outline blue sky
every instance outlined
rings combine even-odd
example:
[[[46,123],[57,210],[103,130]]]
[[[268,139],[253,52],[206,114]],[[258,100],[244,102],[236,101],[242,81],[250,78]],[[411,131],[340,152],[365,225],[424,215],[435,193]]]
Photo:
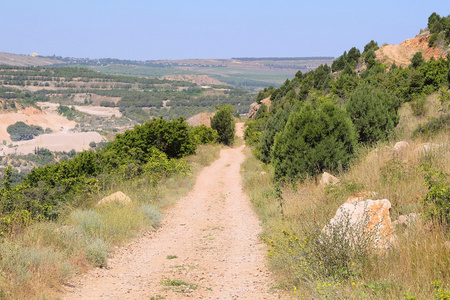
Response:
[[[331,56],[337,56],[354,46],[362,49],[372,38],[379,43],[397,44],[418,34],[420,29],[426,27],[428,16],[433,12],[446,16],[450,14],[450,5],[448,1],[381,0],[377,1],[362,1],[282,0],[276,1],[258,0],[212,0],[206,1],[154,0],[1,0],[2,16],[0,20],[0,51],[21,54],[36,52],[41,55],[49,55],[96,58],[113,58],[143,60],[196,58]]]

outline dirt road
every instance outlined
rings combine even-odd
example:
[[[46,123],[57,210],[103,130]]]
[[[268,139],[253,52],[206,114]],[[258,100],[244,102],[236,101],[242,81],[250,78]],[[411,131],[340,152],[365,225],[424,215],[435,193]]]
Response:
[[[83,277],[72,282],[73,287],[69,287],[64,299],[181,299],[187,297],[195,299],[274,299],[278,297],[268,291],[272,283],[265,265],[265,246],[259,242],[257,235],[261,229],[258,220],[251,207],[249,200],[243,192],[239,170],[244,157],[242,147],[222,150],[219,159],[200,173],[194,188],[190,193],[179,201],[177,205],[167,212],[163,225],[155,234],[142,237],[128,246],[117,251],[110,261],[108,269],[96,269]]]

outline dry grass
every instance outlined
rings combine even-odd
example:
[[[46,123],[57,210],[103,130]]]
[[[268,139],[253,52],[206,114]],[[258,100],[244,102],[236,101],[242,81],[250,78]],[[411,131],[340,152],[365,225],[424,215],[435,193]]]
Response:
[[[415,117],[408,103],[400,109],[402,115],[397,134],[409,143],[409,147],[400,153],[393,151],[394,141],[359,150],[358,157],[349,170],[335,175],[340,179],[339,183],[331,187],[323,188],[313,180],[277,188],[270,182],[271,166],[264,166],[252,156],[250,149],[246,150],[247,158],[242,167],[245,189],[251,199],[263,223],[262,237],[269,246],[269,265],[277,278],[281,288],[291,291],[292,295],[307,299],[327,298],[340,299],[398,299],[410,295],[418,299],[432,299],[435,293],[433,282],[439,279],[443,284],[444,291],[450,289],[450,250],[444,243],[450,239],[448,229],[435,222],[423,220],[408,228],[397,228],[396,233],[398,237],[397,245],[382,255],[369,253],[359,256],[352,255],[339,257],[330,267],[337,271],[326,270],[317,263],[317,259],[308,255],[313,252],[318,253],[317,245],[312,242],[325,225],[335,214],[337,209],[352,194],[362,191],[376,191],[380,199],[388,199],[392,202],[391,217],[393,221],[400,215],[425,212],[421,201],[427,193],[422,166],[427,165],[435,170],[450,173],[450,134],[445,132],[429,140],[418,139],[412,140],[411,135],[417,125],[426,121],[428,117],[436,115],[440,106],[436,97],[431,95],[426,103],[426,115]],[[335,244],[325,249],[319,249],[323,253],[331,253],[342,245]],[[426,152],[418,150],[425,143],[431,144],[431,150]]]
[[[64,282],[77,273],[81,273],[94,266],[105,267],[112,247],[123,245],[144,232],[158,226],[161,222],[162,216],[161,212],[190,190],[195,182],[195,177],[202,168],[218,158],[221,146],[199,146],[198,153],[185,159],[191,167],[191,173],[187,176],[176,175],[162,178],[158,185],[153,185],[146,177],[127,182],[117,182],[112,185],[112,190],[99,194],[92,199],[91,205],[69,212],[66,218],[62,218],[59,222],[42,222],[36,223],[27,228],[25,232],[17,236],[3,239],[0,244],[0,299],[54,299],[62,291]],[[133,205],[123,205],[116,203],[100,207],[95,205],[101,198],[119,189],[132,199]]]

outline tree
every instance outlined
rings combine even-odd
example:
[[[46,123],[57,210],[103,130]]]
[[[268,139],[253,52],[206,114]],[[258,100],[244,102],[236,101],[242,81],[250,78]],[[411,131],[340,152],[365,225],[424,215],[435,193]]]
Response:
[[[416,52],[412,58],[411,61],[411,66],[415,69],[416,69],[426,63],[421,52]]]
[[[372,144],[380,140],[386,140],[393,131],[399,120],[399,116],[397,110],[399,106],[399,101],[393,96],[391,94],[377,88],[372,87],[366,83],[359,86],[350,94],[349,99],[345,106],[347,111],[355,126],[358,136],[358,140],[363,143]]]
[[[372,40],[367,44],[365,45],[364,49],[364,53],[366,53],[370,50],[374,50],[375,51],[380,48],[379,47],[377,43],[373,40]]]
[[[266,118],[268,114],[268,111],[267,106],[263,103],[261,103],[261,105],[258,110],[256,114],[255,115],[254,119],[257,120],[257,119]]]
[[[375,51],[372,49],[370,49],[366,54],[366,55],[364,60],[366,64],[369,68],[375,64],[375,60],[376,56]]]
[[[345,168],[348,166],[356,145],[356,135],[354,127],[346,112],[336,104],[329,100],[324,102],[310,103],[306,103],[302,105],[299,111],[295,111],[290,114],[288,121],[283,131],[276,134],[272,154],[272,163],[274,167],[275,180],[288,180],[303,179],[309,176],[315,176],[325,170],[335,170],[341,167]]]
[[[435,12],[434,12],[429,16],[428,21],[428,29],[429,29],[431,33],[439,33],[440,29],[441,29],[439,26],[439,22],[441,18],[440,15]]]
[[[277,132],[281,132],[284,128],[287,122],[290,113],[290,109],[286,105],[285,107],[278,109],[276,113],[267,120],[265,128],[260,137],[259,143],[260,159],[265,163],[270,163],[271,159],[271,152],[274,141],[275,136]]]
[[[355,47],[352,47],[349,51],[347,57],[347,62],[353,66],[355,66],[357,63],[361,55],[360,52],[360,50]]]
[[[230,145],[234,143],[235,127],[235,123],[232,115],[234,108],[230,105],[222,105],[216,113],[211,119],[211,127],[217,131],[218,135],[218,142],[226,145]]]

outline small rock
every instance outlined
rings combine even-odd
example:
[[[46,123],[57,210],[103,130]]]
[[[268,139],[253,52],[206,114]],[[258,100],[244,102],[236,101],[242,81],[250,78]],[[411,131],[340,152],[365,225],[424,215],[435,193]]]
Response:
[[[322,186],[327,186],[325,185],[335,184],[339,182],[340,180],[336,177],[326,172],[325,171],[322,175],[322,176],[319,183]]]
[[[132,202],[130,198],[122,192],[120,191],[117,192],[112,194],[100,200],[100,201],[96,204],[100,206],[114,202],[118,202],[124,204],[132,204]]]
[[[368,200],[356,202],[347,202],[340,206],[335,215],[321,231],[331,236],[336,233],[335,230],[339,230],[338,234],[341,234],[348,238],[350,243],[354,244],[358,243],[360,238],[368,234],[372,234],[373,246],[377,249],[387,249],[394,243],[396,239],[390,217],[389,212],[391,205],[390,201],[386,199],[378,200],[374,200],[368,199]]]
[[[410,146],[408,142],[404,141],[399,141],[401,142],[397,142],[394,146],[393,149],[396,154],[399,155],[403,154],[408,147]]]

